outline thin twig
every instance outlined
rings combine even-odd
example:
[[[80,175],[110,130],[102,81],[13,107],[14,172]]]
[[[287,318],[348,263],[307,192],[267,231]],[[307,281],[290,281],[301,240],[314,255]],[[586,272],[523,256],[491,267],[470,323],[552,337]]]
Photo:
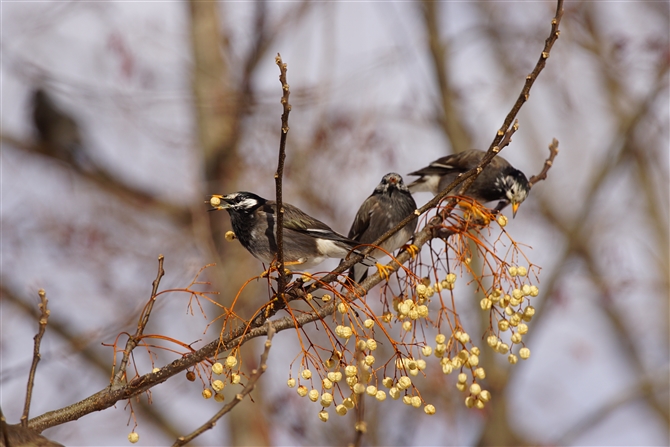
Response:
[[[280,69],[280,74],[279,79],[282,86],[282,94],[281,103],[283,107],[283,112],[281,118],[282,123],[278,161],[278,167],[275,174],[276,192],[277,222],[276,232],[277,250],[277,262],[279,270],[278,285],[278,297],[282,296],[286,286],[286,278],[284,266],[283,241],[284,213],[283,205],[282,188],[283,173],[285,158],[285,151],[287,136],[289,130],[288,121],[289,115],[291,108],[289,101],[290,90],[287,81],[287,64],[283,63],[279,52],[274,60]]]
[[[517,100],[506,117],[502,126],[489,147],[489,151],[496,146],[499,146],[501,140],[514,121],[523,104],[529,99],[530,91],[534,83],[545,66],[551,50],[560,35],[559,25],[563,14],[563,0],[558,0],[555,15],[551,22],[551,29],[550,34],[547,38],[542,52],[533,70],[526,78],[525,83]]]
[[[139,342],[148,323],[153,306],[155,302],[155,298],[158,293],[158,289],[161,279],[165,273],[163,266],[164,264],[164,257],[161,253],[158,257],[158,270],[156,278],[152,284],[152,288],[151,299],[143,311],[138,322],[137,329],[134,335],[129,338],[126,344],[118,371],[113,378],[113,385],[119,385],[125,379],[127,366],[132,352]]]
[[[553,165],[554,160],[558,154],[558,147],[559,143],[557,139],[554,138],[549,146],[550,155],[545,161],[542,171],[538,174],[531,177],[529,180],[531,187],[536,183],[547,178],[547,174],[549,170]]]
[[[41,301],[38,307],[41,313],[39,320],[39,327],[38,332],[34,338],[34,346],[33,357],[28,379],[26,396],[23,413],[20,419],[20,423],[22,427],[27,427],[34,383],[37,366],[41,358],[40,350],[41,340],[45,332],[50,312],[47,307],[48,302],[45,290],[41,288],[38,292]]]
[[[267,332],[267,338],[265,342],[265,349],[261,355],[259,367],[251,372],[251,376],[248,382],[240,393],[236,394],[232,402],[226,405],[211,418],[197,429],[188,435],[178,438],[173,445],[173,447],[183,446],[191,441],[206,431],[214,427],[219,419],[231,411],[247,395],[254,389],[256,384],[261,376],[267,369],[267,361],[272,344],[272,340],[276,331],[271,321],[267,321],[265,324]]]

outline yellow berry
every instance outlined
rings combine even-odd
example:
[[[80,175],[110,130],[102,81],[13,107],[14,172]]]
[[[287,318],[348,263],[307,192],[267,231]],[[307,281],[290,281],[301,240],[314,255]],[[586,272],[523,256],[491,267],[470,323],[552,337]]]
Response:
[[[366,388],[366,387],[364,384],[360,383],[355,383],[353,387],[353,392],[356,394],[362,394],[365,392]]]
[[[427,357],[431,355],[433,350],[432,349],[430,346],[427,345],[422,347],[422,354]]]
[[[507,225],[508,221],[507,217],[504,215],[500,214],[497,219],[497,223],[498,223],[500,227],[504,227]]]
[[[367,347],[370,351],[374,351],[377,347],[377,343],[376,340],[372,339],[368,339],[366,343]]]
[[[508,272],[511,277],[513,277],[517,276],[518,272],[517,267],[513,266],[511,266],[508,268]]]
[[[533,286],[530,287],[530,291],[529,295],[533,297],[534,297],[538,296],[539,292],[539,291],[538,287],[533,285]]]
[[[478,379],[482,380],[486,377],[485,370],[481,367],[479,367],[475,369],[474,374]]]
[[[460,373],[458,376],[458,381],[459,383],[463,383],[467,382],[467,375],[464,373]]]
[[[219,375],[223,373],[223,366],[221,363],[217,362],[212,365],[212,372],[217,375]]]
[[[212,397],[213,394],[211,390],[209,389],[205,389],[202,391],[202,395],[204,399],[208,399]]]
[[[392,399],[397,400],[400,396],[400,391],[399,389],[395,387],[391,387],[389,391],[389,395],[390,395]]]
[[[321,395],[321,402],[320,402],[323,407],[327,407],[331,405],[333,401],[333,395],[327,392],[326,392]]]
[[[341,416],[342,416],[346,415],[348,410],[347,409],[343,404],[341,404],[336,406],[336,413]]]
[[[476,396],[477,395],[481,392],[481,388],[479,384],[476,383],[472,383],[469,389],[471,394]]]
[[[315,389],[311,389],[308,394],[308,398],[313,402],[316,402],[319,398],[319,392]]]
[[[333,383],[330,379],[326,378],[325,377],[322,381],[322,386],[323,388],[328,390],[332,388],[333,387]]]
[[[513,354],[509,354],[508,359],[509,363],[511,364],[515,364],[519,361],[518,360],[517,356]]]
[[[216,380],[212,382],[212,389],[216,392],[217,392],[221,391],[224,387],[225,386],[223,382],[220,380]]]
[[[308,394],[308,390],[305,386],[301,385],[296,390],[300,397],[303,397],[307,395]]]
[[[529,358],[530,356],[530,349],[526,347],[524,347],[519,350],[519,356],[524,360]]]
[[[318,416],[321,421],[325,422],[329,421],[328,420],[329,415],[328,415],[327,411],[323,410],[319,412]]]
[[[132,432],[128,434],[128,441],[131,443],[137,443],[139,440],[139,434],[135,432]]]
[[[378,390],[375,395],[375,397],[379,402],[386,400],[386,393],[382,390]]]
[[[429,404],[424,407],[424,412],[429,415],[431,415],[435,414],[436,410],[434,406],[431,404]]]
[[[509,328],[509,321],[505,320],[500,320],[498,323],[498,328],[503,332],[508,330]]]
[[[422,402],[421,403],[421,398],[417,396],[413,396],[412,398],[411,396],[411,405],[416,408],[418,408],[421,406]]]
[[[224,395],[220,393],[216,393],[215,395],[214,393],[214,399],[215,401],[221,403],[219,402],[224,402],[225,398],[225,396]]]
[[[374,324],[374,320],[370,319],[366,319],[364,322],[364,326],[369,329],[373,327],[375,323]]]
[[[287,381],[287,385],[290,389],[291,388],[295,387],[296,383],[296,380],[292,378],[289,378]]]
[[[522,339],[522,335],[518,332],[515,333],[511,335],[511,342],[515,344],[516,344],[520,343]]]
[[[482,390],[478,396],[478,399],[482,401],[483,402],[487,402],[491,399],[491,395],[489,391],[487,390]]]
[[[377,393],[377,388],[374,386],[371,385],[366,388],[366,393],[371,396],[375,396]]]
[[[411,321],[405,321],[402,325],[403,331],[404,329],[407,333],[408,332],[412,329],[412,325]]]
[[[306,369],[301,372],[301,374],[302,378],[307,380],[311,378],[312,376],[312,374],[310,370],[308,369]]]
[[[349,410],[354,408],[355,404],[355,403],[352,398],[349,397],[344,399],[342,405],[346,406],[344,407],[348,409],[350,409]]]
[[[398,381],[397,387],[401,390],[404,390],[408,388],[412,385],[411,379],[407,376],[402,376]]]
[[[464,383],[460,383],[460,382],[456,384],[457,389],[460,391],[464,391],[466,388],[466,384]]]
[[[236,236],[234,232],[232,231],[227,231],[224,236],[225,240],[229,242],[230,242],[236,239]]]
[[[473,408],[476,402],[476,399],[471,396],[467,396],[465,400],[465,404],[467,408]]]
[[[236,357],[234,356],[228,356],[225,361],[225,364],[226,368],[231,369],[236,366],[238,362]]]
[[[519,266],[518,268],[517,266],[517,275],[520,276],[526,276],[527,272],[527,268],[523,266]]]
[[[231,383],[234,384],[239,384],[241,380],[241,376],[238,374],[235,373],[231,374]]]
[[[324,294],[321,298],[322,301],[325,302],[329,302],[332,298],[333,297],[329,294]]]

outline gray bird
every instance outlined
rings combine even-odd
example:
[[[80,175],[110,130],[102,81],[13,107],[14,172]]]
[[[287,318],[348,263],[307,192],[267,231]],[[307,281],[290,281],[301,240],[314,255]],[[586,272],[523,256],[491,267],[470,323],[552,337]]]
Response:
[[[74,165],[80,168],[90,169],[90,160],[84,150],[78,124],[75,119],[57,105],[51,96],[43,88],[37,88],[32,95],[32,117],[42,151],[51,156]]]
[[[499,201],[494,210],[500,211],[511,202],[514,216],[519,206],[526,198],[530,190],[530,185],[525,175],[500,156],[496,156],[470,186],[465,195],[479,202],[484,203],[492,201]],[[459,174],[464,173],[476,167],[485,155],[484,151],[473,149],[446,156],[433,161],[430,165],[417,171],[407,174],[421,177],[407,186],[412,193],[426,191],[436,195],[447,187]]]
[[[382,179],[373,192],[361,205],[349,230],[348,237],[362,244],[371,244],[389,230],[396,226],[409,215],[413,214],[417,207],[415,201],[400,175],[396,173],[388,173]],[[380,247],[387,252],[391,253],[400,248],[413,236],[418,220],[417,216],[387,240],[381,243]],[[364,265],[356,264],[350,272],[350,277],[358,283],[367,277],[368,268]],[[386,253],[377,249],[371,253],[373,257],[378,258]],[[380,274],[388,276],[384,266],[377,264]]]
[[[296,207],[283,202],[284,214],[283,251],[286,268],[297,265],[304,269],[316,266],[328,258],[338,258],[343,259],[350,255],[358,243],[334,231],[326,224],[308,215]],[[264,199],[253,193],[241,191],[225,195],[213,195],[210,202],[214,210],[227,210],[230,216],[233,230],[243,247],[255,257],[268,265],[275,260],[277,251],[276,234],[276,202]],[[371,258],[362,262],[371,263]]]

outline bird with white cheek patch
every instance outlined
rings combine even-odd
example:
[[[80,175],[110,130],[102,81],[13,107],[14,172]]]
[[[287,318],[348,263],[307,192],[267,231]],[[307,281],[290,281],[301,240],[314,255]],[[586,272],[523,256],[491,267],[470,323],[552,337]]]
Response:
[[[347,258],[358,243],[332,230],[328,225],[308,215],[296,207],[287,203],[283,203],[284,214],[283,223],[283,254],[286,268],[298,267],[305,269],[316,266],[328,258]],[[233,230],[243,247],[255,257],[265,263],[270,264],[276,260],[277,252],[276,232],[277,218],[277,208],[276,203],[249,192],[242,191],[224,195],[213,195],[210,200],[213,210],[225,210],[229,213]],[[362,261],[369,264],[374,261],[369,258]]]

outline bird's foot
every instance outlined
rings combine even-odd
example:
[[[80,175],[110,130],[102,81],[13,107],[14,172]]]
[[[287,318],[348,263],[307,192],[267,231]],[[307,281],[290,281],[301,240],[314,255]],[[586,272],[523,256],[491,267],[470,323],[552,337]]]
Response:
[[[412,259],[416,258],[419,252],[419,248],[416,245],[412,244],[406,244],[401,248],[407,251],[410,255]]]
[[[464,210],[464,218],[469,221],[478,224],[485,226],[489,225],[489,224],[493,218],[493,214],[487,209],[477,202],[461,201],[457,204]]]
[[[394,268],[390,266],[383,265],[379,263],[375,263],[377,269],[380,275],[383,279],[388,280],[390,276],[390,273],[394,271]]]

